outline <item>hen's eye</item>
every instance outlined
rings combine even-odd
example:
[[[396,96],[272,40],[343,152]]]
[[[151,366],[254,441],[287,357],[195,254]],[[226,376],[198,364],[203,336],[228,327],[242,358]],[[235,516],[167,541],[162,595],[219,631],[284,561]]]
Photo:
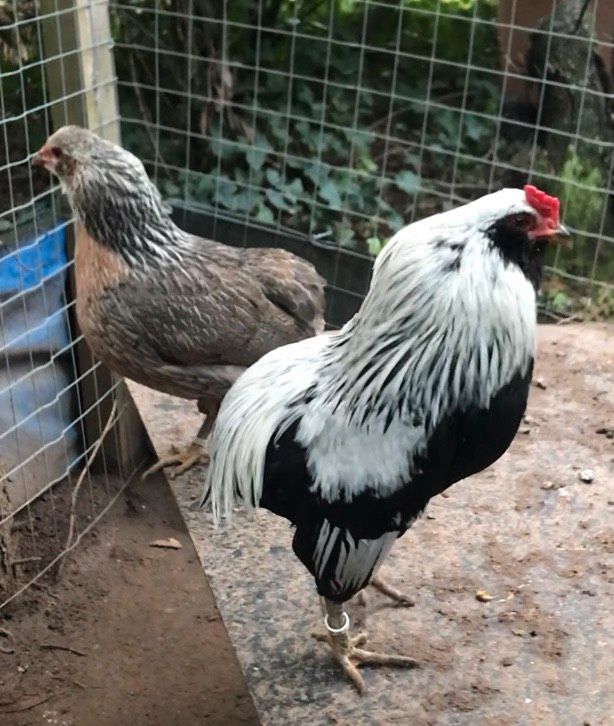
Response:
[[[532,215],[524,213],[517,214],[511,215],[508,218],[508,223],[514,228],[520,231],[529,231],[533,228],[534,224],[534,220]]]
[[[63,154],[62,149],[58,147],[52,147],[50,150],[51,154],[57,159],[61,158]]]

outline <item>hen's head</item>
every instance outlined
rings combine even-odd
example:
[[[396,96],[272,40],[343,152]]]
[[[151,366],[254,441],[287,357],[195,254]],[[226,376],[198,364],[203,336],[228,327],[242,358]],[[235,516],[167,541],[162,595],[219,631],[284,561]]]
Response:
[[[120,146],[102,138],[88,130],[77,126],[64,126],[51,135],[31,160],[34,165],[42,166],[57,176],[76,216],[94,239],[121,253],[130,261],[141,257],[144,251],[158,252],[172,240],[176,229],[170,218],[170,207],[163,202],[157,189],[151,182],[141,161],[131,153]]]
[[[32,164],[44,167],[58,177],[64,190],[69,196],[76,191],[78,187],[94,179],[110,181],[119,176],[124,179],[124,183],[137,185],[149,181],[145,170],[139,159],[126,150],[84,128],[71,125],[61,128],[50,136],[42,147],[32,158]]]

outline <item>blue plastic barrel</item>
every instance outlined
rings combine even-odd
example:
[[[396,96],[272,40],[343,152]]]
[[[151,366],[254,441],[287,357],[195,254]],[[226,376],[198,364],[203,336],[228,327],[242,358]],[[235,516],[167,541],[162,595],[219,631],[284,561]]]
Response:
[[[52,483],[64,477],[78,456],[79,432],[78,396],[65,291],[69,264],[65,244],[65,222],[52,230],[15,248],[0,244],[0,459],[11,481],[4,485],[13,509],[35,497]]]

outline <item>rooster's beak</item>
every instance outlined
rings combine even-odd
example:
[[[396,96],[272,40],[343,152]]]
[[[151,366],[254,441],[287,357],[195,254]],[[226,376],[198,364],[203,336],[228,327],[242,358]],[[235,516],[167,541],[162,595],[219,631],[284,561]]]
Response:
[[[561,245],[567,247],[571,247],[571,233],[564,225],[559,223],[555,229],[551,233],[550,241],[555,244]]]

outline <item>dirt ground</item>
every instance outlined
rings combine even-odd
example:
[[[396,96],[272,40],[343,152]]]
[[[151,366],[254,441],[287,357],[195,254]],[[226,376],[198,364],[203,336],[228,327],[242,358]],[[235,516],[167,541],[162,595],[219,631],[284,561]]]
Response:
[[[172,484],[201,557],[263,723],[288,724],[490,724],[600,725],[614,722],[612,602],[614,533],[610,520],[614,497],[614,327],[602,324],[542,326],[536,370],[527,417],[509,452],[489,470],[458,484],[431,502],[426,515],[399,541],[381,571],[393,584],[414,596],[417,605],[409,610],[391,607],[381,595],[370,591],[366,608],[354,603],[349,607],[353,628],[367,627],[371,648],[411,654],[422,666],[412,671],[370,668],[363,670],[369,691],[360,699],[342,678],[323,646],[310,639],[310,631],[323,629],[312,579],[290,551],[291,532],[284,521],[266,513],[238,514],[231,529],[212,530],[208,514],[188,510],[200,490],[203,472],[196,469]],[[172,442],[187,442],[201,421],[193,405],[133,386],[155,446],[165,453]],[[592,469],[592,483],[582,483],[579,472]],[[493,599],[483,602],[475,597],[481,589]]]
[[[30,589],[26,595],[0,612],[0,725],[5,726],[56,724],[63,726],[187,726],[191,724],[256,724],[258,720],[233,650],[169,486],[163,477],[133,484],[81,545],[67,558],[59,581]],[[49,509],[38,502],[33,511],[40,546]],[[181,549],[151,548],[150,542],[171,537],[179,541]],[[61,496],[56,495],[55,516],[59,516]]]

